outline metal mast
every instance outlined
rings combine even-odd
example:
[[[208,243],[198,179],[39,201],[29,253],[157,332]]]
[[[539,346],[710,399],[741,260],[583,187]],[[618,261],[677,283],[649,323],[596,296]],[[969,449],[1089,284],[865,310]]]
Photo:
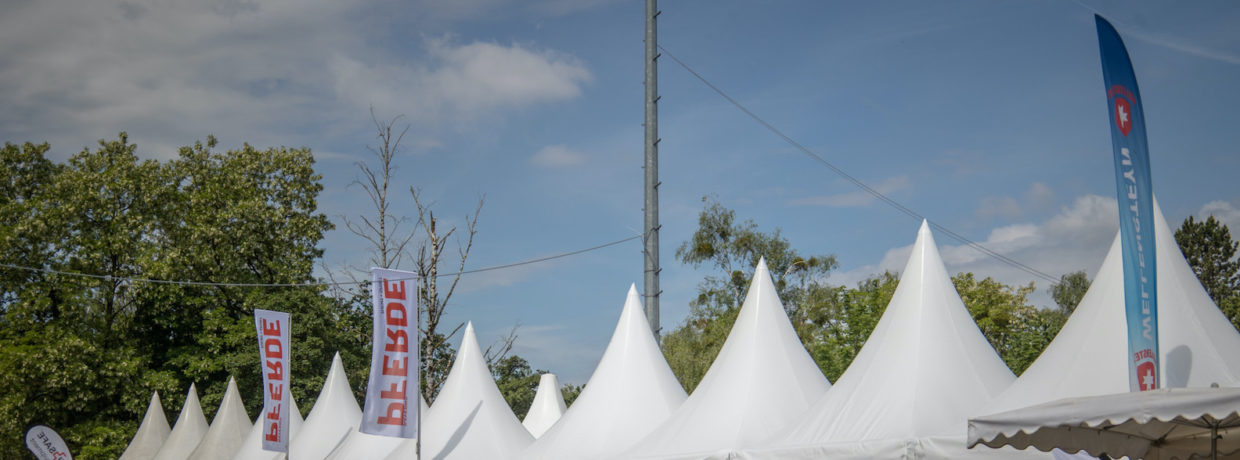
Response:
[[[659,98],[657,88],[657,59],[656,18],[659,13],[656,0],[646,0],[645,37],[645,116],[644,120],[645,156],[644,170],[645,176],[644,225],[644,300],[646,312],[653,333],[657,339],[660,331],[659,304],[659,275],[661,270],[659,263],[659,239],[658,188],[660,184],[658,177],[658,146],[657,103]]]

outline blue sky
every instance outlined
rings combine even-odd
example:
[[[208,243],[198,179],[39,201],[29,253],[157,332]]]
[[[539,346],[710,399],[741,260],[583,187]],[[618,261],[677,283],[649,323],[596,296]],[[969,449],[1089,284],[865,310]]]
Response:
[[[368,266],[365,243],[341,225],[368,206],[353,165],[375,141],[368,108],[385,119],[401,114],[411,126],[399,164],[395,210],[413,215],[407,187],[418,186],[444,220],[457,224],[486,195],[469,269],[568,252],[636,235],[642,227],[643,2],[598,0],[330,1],[18,1],[0,8],[0,140],[49,141],[58,160],[125,129],[147,158],[171,158],[178,147],[215,134],[225,147],[287,145],[313,148],[325,186],[319,205],[339,226],[323,242],[329,270]],[[1240,4],[1202,1],[1189,7],[1155,2],[807,2],[663,1],[659,43],[740,102],[804,146],[923,216],[1050,275],[1097,268],[1116,230],[1113,169],[1093,12],[1108,16],[1125,39],[1137,72],[1147,117],[1154,190],[1170,222],[1209,212],[1240,229],[1240,157],[1236,107],[1240,107]],[[842,266],[829,281],[852,284],[871,274],[901,268],[920,223],[874,199],[803,155],[721,98],[666,57],[660,67],[663,326],[679,325],[698,281],[709,272],[676,263],[672,253],[694,230],[702,196],[711,195],[767,231],[779,228],[803,254],[836,254]],[[520,323],[517,353],[569,383],[585,383],[606,344],[630,283],[641,283],[640,243],[633,241],[584,255],[464,277],[447,321],[474,320],[484,346]],[[1014,284],[1034,278],[936,234],[950,271],[970,271]],[[1033,301],[1049,304],[1044,281]]]

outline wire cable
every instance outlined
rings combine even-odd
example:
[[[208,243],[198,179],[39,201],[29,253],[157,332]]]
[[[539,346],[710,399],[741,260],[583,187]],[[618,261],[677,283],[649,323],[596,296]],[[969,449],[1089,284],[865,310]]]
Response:
[[[693,76],[731,104],[803,154],[825,166],[835,173],[872,196],[897,210],[917,220],[925,220],[929,225],[956,240],[982,253],[1036,277],[1055,283],[1061,279],[1046,273],[1003,255],[965,237],[944,226],[929,220],[919,213],[876,190],[807,148],[737,101],[673,54],[660,44],[658,49],[669,57]]]
[[[150,278],[126,277],[120,277],[63,271],[45,268],[28,267],[5,263],[0,263],[0,267],[16,270],[49,274],[71,277],[124,281],[142,283],[191,286],[234,287],[335,287],[357,285],[362,285],[371,281],[339,282],[285,283],[229,283],[156,279]],[[439,278],[480,273],[485,272],[512,268],[572,256],[605,248],[641,238],[641,235],[635,235],[626,238],[578,250],[512,263],[462,271],[458,272],[437,274]],[[418,279],[415,277],[402,279]]]

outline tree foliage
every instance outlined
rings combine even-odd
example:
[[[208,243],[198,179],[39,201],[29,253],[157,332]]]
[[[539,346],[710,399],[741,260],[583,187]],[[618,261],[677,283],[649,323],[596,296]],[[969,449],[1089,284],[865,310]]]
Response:
[[[1228,227],[1211,216],[1203,221],[1196,221],[1193,216],[1189,216],[1175,233],[1175,239],[1190,266],[1213,301],[1221,306],[1227,298],[1240,294],[1240,261],[1236,257],[1237,250],[1240,246],[1240,242],[1233,241]]]
[[[5,269],[0,280],[0,389],[0,432],[13,434],[0,441],[0,458],[20,458],[24,451],[20,434],[34,424],[46,424],[60,431],[80,458],[116,458],[131,438],[152,391],[159,391],[170,421],[180,409],[187,387],[197,382],[204,410],[210,418],[217,408],[229,376],[236,377],[249,413],[256,414],[262,398],[252,311],[257,308],[292,312],[292,394],[302,402],[316,398],[334,351],[340,351],[358,392],[363,382],[369,347],[369,302],[367,298],[333,299],[314,286],[280,288],[152,283],[140,279],[203,281],[213,283],[306,283],[314,280],[310,270],[323,252],[316,246],[333,224],[317,210],[317,194],[322,190],[309,149],[257,148],[248,145],[225,152],[215,151],[215,138],[180,149],[175,160],[140,160],[125,133],[58,164],[47,159],[48,145],[6,145],[0,152],[0,180],[6,185],[0,196],[0,261],[27,269]]]
[[[1052,297],[1061,311],[1070,315],[1079,304],[1087,291],[1091,283],[1086,273],[1082,270],[1062,275],[1059,282],[1052,284],[1051,289]]]

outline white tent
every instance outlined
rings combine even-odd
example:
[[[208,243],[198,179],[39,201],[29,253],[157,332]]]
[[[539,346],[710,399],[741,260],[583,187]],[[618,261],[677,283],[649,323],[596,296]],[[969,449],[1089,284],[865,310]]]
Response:
[[[228,382],[226,391],[214,418],[208,430],[197,447],[187,459],[191,460],[230,460],[241,446],[243,441],[253,425],[250,423],[234,379],[230,377]]]
[[[324,460],[378,459],[382,459],[396,450],[407,439],[396,437],[376,435],[360,432],[360,422],[335,449]],[[425,424],[425,415],[428,410],[425,401],[419,398],[422,423]]]
[[[767,447],[749,450],[744,456],[755,458],[809,459],[814,458],[887,458],[891,459],[958,458],[975,453],[965,449],[967,418],[1009,386],[1016,379],[979,330],[956,291],[942,261],[927,223],[923,221],[913,248],[893,297],[862,349],[838,381],[786,432],[773,439]]]
[[[1106,454],[1113,458],[1175,459],[1210,458],[1216,454],[1229,459],[1240,458],[1240,388],[1164,388],[1157,390],[1065,399],[969,420],[969,440],[992,446],[1010,445],[1025,448],[1032,446],[1042,450],[1061,448],[1074,452],[1082,450],[1095,457]]]
[[[513,457],[532,442],[533,438],[516,417],[499,391],[487,366],[477,341],[473,326],[468,323],[453,365],[435,401],[424,418],[422,437],[423,445],[422,454],[427,458],[450,460],[456,459],[499,460]],[[387,458],[394,459],[414,458],[413,442],[405,441]]]
[[[362,414],[350,387],[339,354],[335,353],[330,369],[318,398],[297,435],[293,437],[289,447],[290,458],[301,460],[321,460],[329,454],[361,420]]]
[[[635,287],[631,285],[617,325],[609,344],[590,379],[578,397],[557,423],[521,454],[521,458],[531,460],[567,460],[599,458],[622,451],[649,433],[685,401],[686,394],[667,364],[654,338]]]
[[[564,401],[556,375],[552,373],[541,374],[539,385],[534,398],[522,424],[531,434],[535,438],[540,437],[561,418],[566,409],[566,405]]]
[[[183,406],[176,422],[167,439],[153,458],[157,460],[184,460],[192,453],[208,430],[209,426],[201,408],[195,385],[191,384]]]
[[[143,419],[135,435],[119,460],[148,460],[152,459],[169,436],[171,429],[167,422],[159,397],[158,392],[154,392]]]
[[[1056,337],[1033,364],[1006,390],[990,404],[972,415],[992,414],[1060,399],[1129,392],[1127,360],[1127,334],[1124,310],[1121,244],[1117,236],[1095,279],[1073,314]],[[1171,231],[1156,202],[1154,208],[1154,232],[1156,248],[1161,379],[1160,387],[1209,387],[1212,383],[1240,387],[1240,336],[1208,296],[1180,252]]]
[[[256,419],[237,453],[233,456],[233,460],[275,460],[283,453],[263,450],[262,445],[262,439],[264,435],[263,424],[259,423],[264,416],[261,412]],[[289,428],[290,439],[296,437],[303,423],[303,419],[295,399],[290,395],[289,399],[291,406],[289,410],[290,423]]]
[[[761,260],[756,268],[749,290],[733,327],[719,354],[697,388],[675,412],[623,457],[628,458],[698,458],[729,455],[734,450],[750,447],[783,431],[812,403],[824,394],[830,385],[799,340],[780,302],[765,261]]]

